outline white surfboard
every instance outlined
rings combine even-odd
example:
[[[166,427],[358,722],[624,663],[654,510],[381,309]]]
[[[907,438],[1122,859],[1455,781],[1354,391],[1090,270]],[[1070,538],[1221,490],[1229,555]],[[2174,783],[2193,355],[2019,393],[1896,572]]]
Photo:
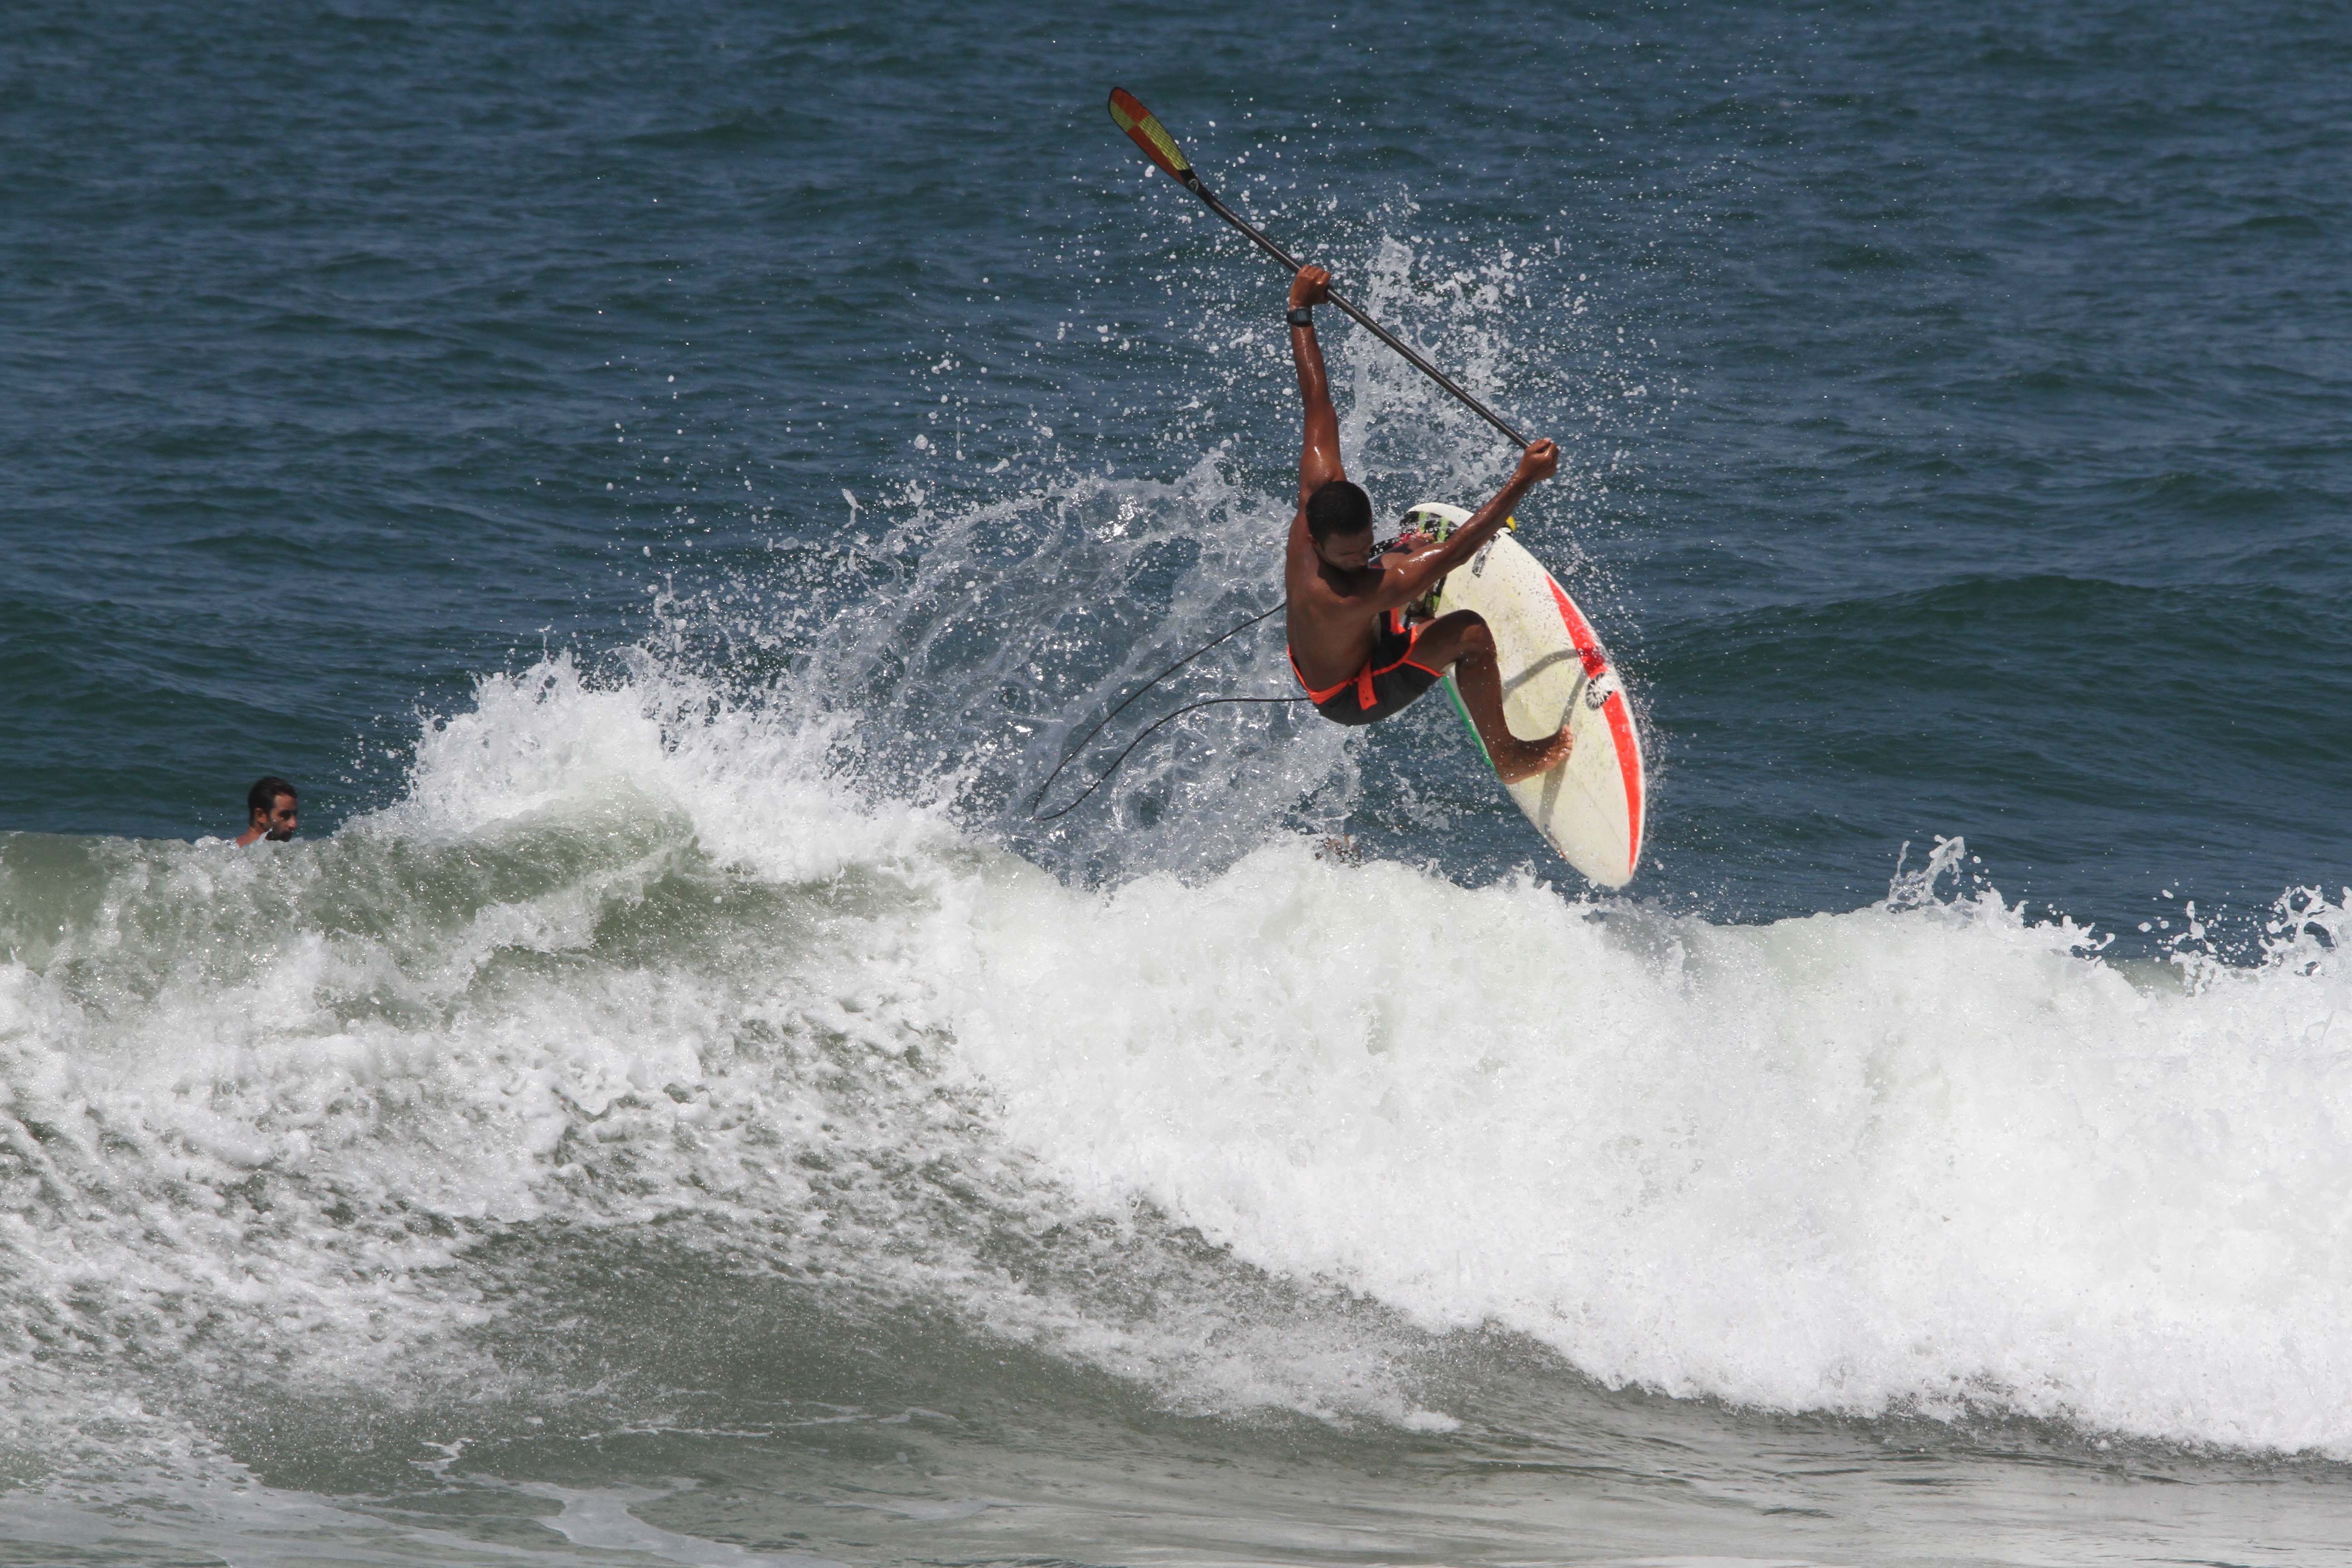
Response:
[[[1504,531],[1444,579],[1433,606],[1437,614],[1470,609],[1484,616],[1496,641],[1507,723],[1513,734],[1529,740],[1549,736],[1566,721],[1575,736],[1570,756],[1560,767],[1506,787],[1523,813],[1563,858],[1592,882],[1613,889],[1630,881],[1640,860],[1645,812],[1643,762],[1636,721],[1615,667],[1572,598],[1532,555]],[[1405,516],[1408,528],[1437,521],[1458,527],[1473,514],[1451,505],[1424,501]],[[1450,674],[1444,686],[1466,728],[1470,721]]]

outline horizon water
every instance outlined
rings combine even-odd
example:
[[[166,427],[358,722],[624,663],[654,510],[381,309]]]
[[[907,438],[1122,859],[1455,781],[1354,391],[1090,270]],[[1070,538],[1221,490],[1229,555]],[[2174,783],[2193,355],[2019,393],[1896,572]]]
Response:
[[[1404,3],[1339,14],[895,8],[842,18],[726,5],[42,16],[5,71],[0,527],[0,1558],[11,1563],[2315,1563],[2352,1561],[2352,456],[2341,19],[2332,9],[1641,6],[1484,17]],[[1565,458],[1519,516],[1618,656],[1646,726],[1652,816],[1641,876],[1606,894],[1549,856],[1442,702],[1358,732],[1264,707],[1208,709],[1160,731],[1076,812],[1042,824],[1157,716],[1209,695],[1290,695],[1275,623],[1221,644],[1052,769],[1140,680],[1276,600],[1298,433],[1277,272],[1139,158],[1101,109],[1115,82],[1154,108],[1219,191]],[[1513,454],[1375,342],[1325,325],[1348,461],[1382,513],[1491,492]],[[303,790],[299,839],[237,851],[243,788],[272,771]]]

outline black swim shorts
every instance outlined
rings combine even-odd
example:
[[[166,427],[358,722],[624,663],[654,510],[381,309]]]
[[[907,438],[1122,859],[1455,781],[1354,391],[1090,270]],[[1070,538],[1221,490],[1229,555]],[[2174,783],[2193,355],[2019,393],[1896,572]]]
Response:
[[[1442,672],[1413,661],[1411,656],[1426,624],[1406,628],[1402,612],[1391,609],[1384,618],[1381,632],[1363,668],[1348,680],[1319,691],[1308,686],[1303,675],[1297,676],[1319,715],[1347,726],[1370,724],[1398,712],[1429,689],[1442,677]],[[1293,655],[1294,674],[1299,673]]]

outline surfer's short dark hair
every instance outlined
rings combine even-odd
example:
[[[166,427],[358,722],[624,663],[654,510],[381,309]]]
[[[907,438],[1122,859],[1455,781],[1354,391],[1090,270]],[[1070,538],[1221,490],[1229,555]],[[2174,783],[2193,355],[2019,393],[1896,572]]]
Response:
[[[1368,494],[1360,487],[1343,478],[1326,481],[1308,497],[1305,510],[1311,537],[1319,543],[1336,534],[1349,535],[1373,528],[1372,508]]]
[[[276,775],[266,775],[255,783],[248,791],[247,798],[248,812],[258,812],[267,815],[274,811],[275,800],[280,795],[293,797],[299,802],[299,794],[290,783]]]

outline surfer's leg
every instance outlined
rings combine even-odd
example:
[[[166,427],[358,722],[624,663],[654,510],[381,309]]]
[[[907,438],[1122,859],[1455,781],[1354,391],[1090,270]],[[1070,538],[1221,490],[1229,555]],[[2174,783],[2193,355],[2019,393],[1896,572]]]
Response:
[[[1573,739],[1565,724],[1553,736],[1528,742],[1511,734],[1504,713],[1502,686],[1493,637],[1484,619],[1465,609],[1442,616],[1423,629],[1412,651],[1412,661],[1442,671],[1451,667],[1462,701],[1501,780],[1507,784],[1540,774],[1567,761]]]

